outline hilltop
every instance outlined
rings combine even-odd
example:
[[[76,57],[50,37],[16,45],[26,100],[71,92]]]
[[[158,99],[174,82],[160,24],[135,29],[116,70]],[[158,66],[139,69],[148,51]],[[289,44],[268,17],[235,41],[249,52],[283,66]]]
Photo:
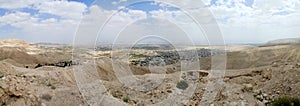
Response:
[[[22,40],[14,39],[0,39],[0,47],[23,47],[24,48],[29,47],[29,44]]]

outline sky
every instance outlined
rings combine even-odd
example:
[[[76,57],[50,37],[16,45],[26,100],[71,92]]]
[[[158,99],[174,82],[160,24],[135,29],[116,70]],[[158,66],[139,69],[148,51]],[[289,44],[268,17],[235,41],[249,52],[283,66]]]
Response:
[[[157,0],[141,2],[136,2],[142,0],[0,0],[0,38],[3,39],[9,38],[14,39],[21,39],[30,42],[45,42],[71,44],[75,38],[81,40],[81,43],[93,43],[95,39],[101,43],[116,43],[137,42],[142,39],[149,37],[156,37],[160,39],[175,43],[195,43],[204,44],[212,42],[216,39],[222,40],[227,44],[250,43],[263,43],[271,40],[287,38],[300,38],[300,0],[179,0]]]

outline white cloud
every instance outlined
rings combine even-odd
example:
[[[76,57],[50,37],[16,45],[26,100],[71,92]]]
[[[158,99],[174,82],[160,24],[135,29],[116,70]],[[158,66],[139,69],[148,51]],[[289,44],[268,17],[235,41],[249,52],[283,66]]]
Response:
[[[213,17],[216,19],[225,38],[229,43],[238,41],[243,42],[249,41],[258,42],[266,41],[270,39],[285,37],[295,37],[299,36],[300,16],[300,1],[298,0],[281,1],[267,0],[255,0],[252,8],[244,5],[245,0],[218,0],[216,5],[211,6],[207,8],[208,4],[210,4],[210,0],[197,1],[193,0],[164,0],[172,5],[181,7],[188,12],[195,15],[193,18],[200,18],[200,24],[208,24],[212,21]],[[0,0],[0,8],[11,9],[15,12],[7,13],[0,17],[0,27],[4,25],[10,25],[20,29],[21,34],[31,39],[41,39],[45,41],[49,40],[56,41],[61,41],[65,40],[71,42],[73,38],[74,33],[85,35],[80,38],[83,42],[89,42],[96,39],[95,38],[101,25],[100,23],[105,23],[113,13],[118,12],[115,10],[106,10],[97,6],[88,7],[82,3],[63,0],[58,1],[50,0]],[[111,41],[115,38],[119,31],[131,23],[133,23],[132,28],[138,29],[139,31],[132,30],[125,32],[129,35],[132,34],[141,33],[146,30],[145,25],[141,25],[133,22],[143,23],[142,20],[150,16],[144,11],[140,10],[131,10],[124,7],[118,7],[125,9],[127,12],[121,11],[110,18],[110,21],[104,30],[106,38],[100,39],[103,41]],[[202,33],[197,29],[197,25],[193,24],[193,21],[188,18],[184,12],[180,11],[157,10],[149,12],[151,16],[157,18],[161,19],[159,24],[155,23],[146,23],[155,26],[161,26],[160,29],[170,31],[173,27],[167,21],[173,22],[179,25],[180,28],[187,30],[189,35],[193,35],[195,39],[202,39],[197,34]],[[21,8],[30,8],[38,10],[39,13],[34,15],[24,12],[20,12]],[[47,18],[47,19],[39,17],[40,13],[45,13],[59,16],[63,19],[51,18]],[[83,16],[80,29],[76,31],[77,25],[80,23],[79,19]],[[127,0],[119,0],[118,2],[124,2]],[[213,16],[210,14],[210,10],[213,14]],[[171,33],[175,35],[177,33]]]
[[[70,18],[77,19],[81,18],[81,17],[83,13],[87,7],[86,5],[82,3],[64,0],[0,0],[0,8],[2,8],[12,10],[16,10],[24,8],[36,9],[37,10],[41,13],[46,13],[59,16],[63,18]]]
[[[23,8],[30,7],[31,3],[32,4],[38,3],[43,1],[45,0],[0,0],[0,8],[9,9],[14,9]]]
[[[21,35],[18,37],[31,41],[35,41],[35,42],[39,41],[48,42],[72,42],[73,36],[76,31],[77,26],[79,23],[85,9],[87,8],[85,4],[77,2],[49,0],[17,0],[12,2],[5,0],[7,1],[1,1],[0,8],[3,8],[12,10],[15,12],[7,13],[0,17],[0,27],[4,25],[9,25],[18,29],[10,29]],[[29,8],[38,10],[39,12],[36,14],[31,15],[30,13],[24,12],[19,12],[24,8]],[[40,17],[40,14],[44,13],[55,15],[62,17],[62,19],[54,18],[50,18]],[[14,33],[5,33],[5,37],[10,35],[8,34],[16,34]],[[4,6],[8,4],[10,6]],[[4,33],[2,30],[1,33]]]
[[[18,31],[21,35],[19,36],[21,36],[27,40],[37,42],[56,42],[65,43],[69,42],[70,43],[72,41],[73,35],[76,30],[77,26],[79,22],[74,20],[58,20],[53,18],[47,19],[42,20],[34,17],[30,17],[25,20],[20,21],[10,24],[12,26],[19,29]]]
[[[26,21],[29,19],[30,19],[30,15],[29,13],[21,12],[16,12],[14,13],[10,13],[5,15],[1,17],[0,18],[0,23],[3,25],[14,24],[19,22]]]
[[[234,42],[264,42],[269,40],[290,37],[300,37],[296,32],[300,32],[295,29],[299,29],[299,20],[300,22],[299,16],[299,12],[295,12],[300,10],[300,8],[297,8],[298,3],[292,0],[290,1],[284,1],[280,0],[276,1],[272,0],[255,0],[252,8],[244,6],[243,2],[235,2],[235,6],[227,6],[226,3],[222,3],[217,6],[210,7],[215,16],[219,23],[225,37],[227,41]],[[274,14],[280,12],[285,12],[288,14],[276,15]]]
[[[237,42],[263,42],[274,39],[289,37],[299,37],[298,30],[296,29],[300,29],[300,0],[284,0],[286,1],[278,0],[255,0],[251,8],[245,5],[246,0],[217,0],[215,5],[208,7],[204,8],[198,5],[202,3],[195,2],[191,2],[190,0],[182,0],[178,2],[174,0],[163,0],[167,2],[179,6],[191,14],[196,15],[196,18],[202,18],[203,22],[199,23],[204,23],[209,21],[211,16],[205,9],[209,9],[213,13],[214,17],[217,21],[223,34],[225,39],[230,43]],[[160,10],[151,12],[152,15],[158,17],[166,17],[170,19],[174,19],[178,21],[185,18],[180,18],[181,14],[174,17],[175,12],[171,13],[171,11],[164,11]],[[204,0],[203,1],[206,6],[211,1]],[[190,8],[185,8],[189,6]],[[191,7],[196,7],[192,9]]]
[[[209,5],[211,0],[202,0],[202,1],[205,5]]]
[[[95,42],[95,40],[98,36],[98,42],[102,42],[111,43],[122,29],[127,25],[137,21],[137,20],[141,20],[146,18],[147,16],[146,12],[139,10],[131,10],[121,11],[117,12],[116,10],[106,10],[101,8],[97,6],[91,6],[89,9],[89,13],[85,14],[79,28],[78,29],[76,33],[76,43],[79,45],[93,45]],[[104,24],[105,22],[105,24],[102,30],[102,24]],[[133,34],[136,32],[134,31],[131,33]],[[99,36],[97,35],[100,34]]]
[[[277,9],[281,7],[286,3],[284,2],[288,2],[287,1],[281,0],[256,0],[254,3],[254,7],[255,7],[262,10],[267,11],[274,9]]]
[[[112,4],[115,5],[119,2],[117,2],[113,1]]]
[[[185,34],[180,33],[176,33],[170,34],[175,38],[182,38],[182,39],[178,39],[178,42],[175,43],[183,43],[183,42],[187,43],[188,41],[192,41],[196,43],[197,44],[208,44],[208,41],[207,41],[203,31],[200,27],[207,26],[209,26],[209,24],[213,25],[210,21],[212,17],[208,14],[205,12],[208,12],[200,9],[196,9],[198,10],[192,10],[188,11],[191,13],[186,13],[182,11],[173,11],[159,10],[155,10],[150,12],[152,16],[153,17],[161,20],[165,20],[169,21],[174,24],[167,23],[169,24],[165,25],[164,21],[160,21],[162,22],[157,26],[155,27],[162,27],[161,30],[174,30],[174,26],[178,27],[181,30],[179,31],[183,31]],[[198,20],[200,25],[199,27],[197,23],[196,24],[194,19],[189,16],[201,18]],[[211,30],[218,30],[217,27],[212,27]],[[186,41],[181,40],[184,39],[188,39],[186,38],[190,39]],[[192,13],[194,15],[189,15]],[[217,32],[219,31],[214,31]]]
[[[195,8],[199,8],[203,7],[207,5],[207,1],[205,0],[201,1],[203,0],[154,0],[155,2],[165,4],[172,6],[175,6],[180,8],[181,9]]]
[[[126,9],[125,6],[119,6],[117,9],[119,10]]]
[[[35,8],[39,10],[40,13],[46,13],[60,16],[64,18],[73,18],[77,19],[82,17],[83,13],[87,7],[85,4],[77,2],[67,1],[50,1],[41,3],[40,4],[35,6]]]

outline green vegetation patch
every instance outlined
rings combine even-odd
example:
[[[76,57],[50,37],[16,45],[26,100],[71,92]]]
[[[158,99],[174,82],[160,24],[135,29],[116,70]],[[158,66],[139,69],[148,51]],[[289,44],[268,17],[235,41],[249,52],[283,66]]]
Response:
[[[178,88],[184,90],[187,88],[188,88],[189,85],[188,84],[186,81],[182,80],[183,81],[178,82],[176,86]]]
[[[287,97],[282,97],[275,99],[271,104],[271,106],[300,106],[300,99],[299,98]]]
[[[130,54],[131,58],[139,58],[146,57],[146,55],[140,54]]]
[[[127,103],[131,100],[130,99],[129,97],[125,97],[124,99],[123,97],[123,101]]]

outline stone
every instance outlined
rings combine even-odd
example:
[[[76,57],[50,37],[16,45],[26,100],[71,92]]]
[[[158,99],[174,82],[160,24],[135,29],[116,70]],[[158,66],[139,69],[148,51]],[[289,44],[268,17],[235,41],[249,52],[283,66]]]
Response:
[[[2,97],[5,93],[1,88],[0,91],[0,97]]]
[[[276,91],[276,94],[280,94],[280,91]]]
[[[253,89],[253,85],[251,84],[244,84],[244,89],[242,90],[247,91],[252,91]]]
[[[41,103],[41,106],[48,106],[44,103]]]
[[[263,101],[263,96],[261,95],[257,95],[256,98],[257,99],[260,101]]]
[[[263,79],[264,78],[268,80],[270,80],[272,78],[272,74],[265,74],[267,75],[263,75]]]
[[[261,102],[262,101],[257,101],[256,105],[254,106],[264,106],[266,105]]]
[[[244,100],[242,101],[241,102],[241,106],[247,106],[248,105],[246,101]]]
[[[271,102],[267,100],[263,100],[262,103],[267,104]]]
[[[272,65],[272,67],[278,67],[279,66],[275,61]]]
[[[257,95],[261,94],[261,90],[253,90],[253,92],[256,96]]]
[[[0,87],[4,89],[7,89],[9,86],[5,83],[1,81],[0,83]]]
[[[230,78],[224,78],[224,82],[229,82]]]
[[[268,96],[268,94],[264,93],[263,96],[265,98],[269,97]]]
[[[238,106],[238,103],[236,102],[232,102],[231,101],[230,106]]]
[[[297,63],[295,67],[298,68],[300,68],[300,63]]]
[[[244,96],[242,95],[239,96],[240,99],[244,99]]]

